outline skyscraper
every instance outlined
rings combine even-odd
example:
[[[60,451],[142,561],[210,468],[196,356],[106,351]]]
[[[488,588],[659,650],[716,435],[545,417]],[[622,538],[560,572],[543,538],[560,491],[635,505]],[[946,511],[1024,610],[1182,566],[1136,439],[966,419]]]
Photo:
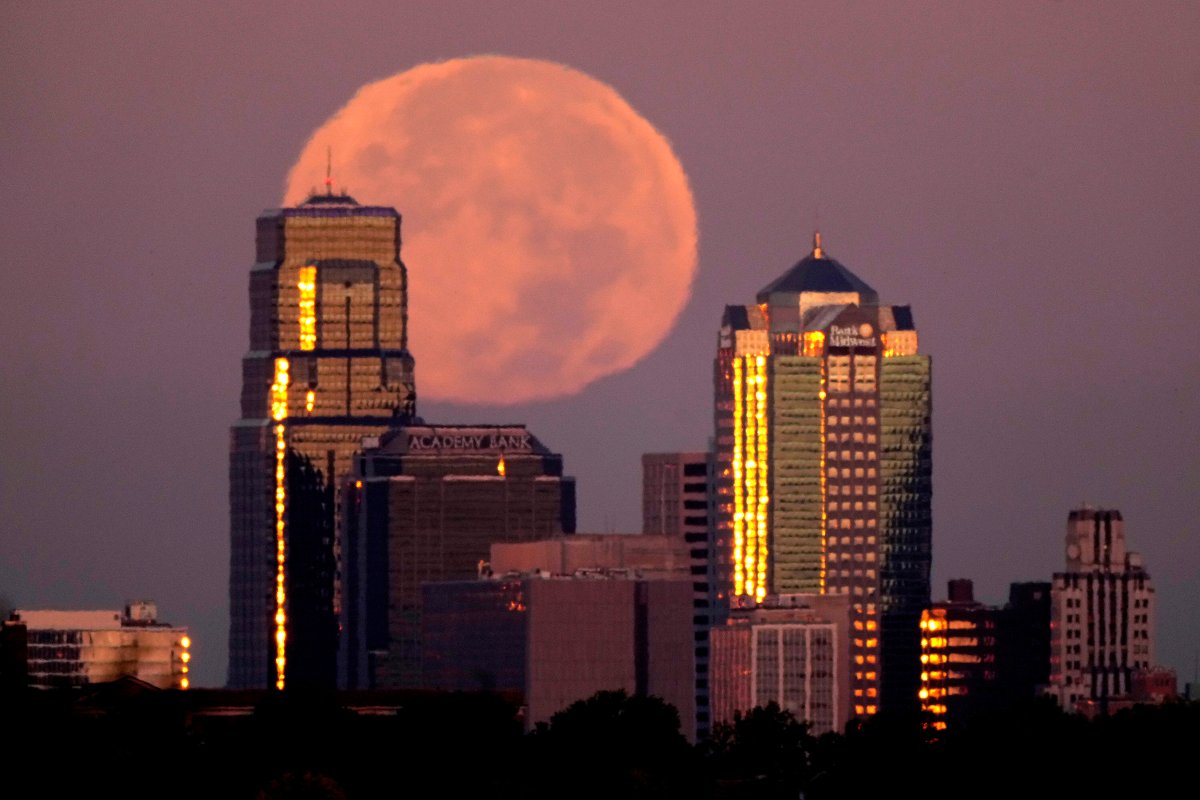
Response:
[[[704,452],[648,453],[642,455],[643,483],[643,534],[666,535],[683,541],[687,546],[691,562],[690,568],[693,594],[693,636],[695,644],[696,729],[700,736],[706,736],[710,725],[708,665],[709,661],[709,630],[712,623],[708,572],[711,559],[709,554],[708,479],[709,454]]]
[[[257,219],[257,257],[250,274],[250,348],[243,360],[242,417],[231,429],[230,491],[231,531],[229,686],[236,688],[333,684],[337,631],[336,537],[337,477],[346,472],[365,435],[377,435],[416,412],[413,360],[407,349],[407,271],[400,259],[400,215],[392,208],[359,205],[352,197],[327,190],[294,207],[266,211]]]
[[[345,481],[342,518],[345,601],[341,608],[341,640],[338,684],[345,688],[422,688],[422,582],[476,579],[493,543],[529,541],[575,531],[575,479],[563,475],[563,457],[549,450],[522,425],[437,426],[416,424],[396,428],[366,446]]]
[[[816,235],[813,252],[757,294],[756,304],[725,307],[715,363],[714,601],[718,608],[755,605],[771,594],[832,593],[850,595],[853,713],[871,714],[882,708],[913,709],[917,704],[920,612],[930,600],[931,476],[930,358],[920,353],[910,307],[882,305],[874,289],[825,253]]]
[[[1139,553],[1127,551],[1121,512],[1087,507],[1069,512],[1065,545],[1066,571],[1054,574],[1051,592],[1051,640],[1050,691],[1064,708],[1073,709],[1078,701],[1095,701],[1102,703],[1131,694],[1134,673],[1154,666],[1153,616],[1155,592]]]

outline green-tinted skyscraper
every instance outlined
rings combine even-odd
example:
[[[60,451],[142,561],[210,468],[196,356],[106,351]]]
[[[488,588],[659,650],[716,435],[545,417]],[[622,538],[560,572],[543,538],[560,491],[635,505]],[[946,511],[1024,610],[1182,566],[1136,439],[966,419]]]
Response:
[[[930,598],[931,526],[931,451],[930,358],[920,353],[910,307],[880,305],[876,291],[825,253],[817,236],[813,252],[760,292],[754,305],[726,307],[715,366],[714,582],[717,608],[760,603],[772,594],[833,593],[850,595],[852,700],[856,714],[916,707],[919,675],[919,617]]]
[[[364,436],[376,436],[415,414],[414,362],[407,349],[407,278],[400,256],[400,215],[392,208],[359,205],[352,197],[316,193],[300,206],[266,211],[257,219],[257,258],[250,274],[250,348],[243,361],[242,418],[232,427],[230,473],[231,540],[229,686],[235,688],[333,685],[336,661],[338,604],[336,511],[338,478],[347,472]]]

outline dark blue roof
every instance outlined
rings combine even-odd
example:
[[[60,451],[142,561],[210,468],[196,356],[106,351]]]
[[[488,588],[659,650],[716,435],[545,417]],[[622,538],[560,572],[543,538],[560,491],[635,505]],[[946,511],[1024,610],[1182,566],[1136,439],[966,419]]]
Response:
[[[854,292],[859,293],[862,305],[878,305],[878,295],[874,289],[837,261],[814,253],[801,260],[785,273],[758,293],[757,300],[761,303],[769,302],[771,295],[782,293],[820,292]]]
[[[723,325],[727,325],[734,330],[744,330],[750,328],[750,324],[746,308],[745,306],[737,305],[726,305],[724,314]]]

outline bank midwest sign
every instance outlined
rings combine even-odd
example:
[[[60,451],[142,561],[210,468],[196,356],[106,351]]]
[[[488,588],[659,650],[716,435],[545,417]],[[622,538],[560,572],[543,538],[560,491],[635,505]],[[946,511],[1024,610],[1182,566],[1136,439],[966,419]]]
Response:
[[[842,326],[834,324],[830,328],[829,345],[835,347],[857,347],[870,348],[878,346],[873,327],[868,323],[863,323],[859,325]]]
[[[457,451],[461,452],[480,451],[530,452],[532,447],[530,434],[517,432],[507,433],[498,432],[468,433],[432,432],[424,433],[408,433],[407,450],[411,452],[435,450],[443,452],[448,451]]]

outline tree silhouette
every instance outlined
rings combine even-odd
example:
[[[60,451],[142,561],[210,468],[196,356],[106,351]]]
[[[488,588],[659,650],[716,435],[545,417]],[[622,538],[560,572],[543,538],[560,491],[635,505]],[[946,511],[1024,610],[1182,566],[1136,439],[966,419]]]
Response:
[[[809,734],[807,725],[798,721],[793,714],[773,701],[766,706],[754,708],[744,714],[736,712],[732,723],[717,723],[705,748],[713,778],[728,792],[737,796],[770,798],[777,797],[795,798],[807,786],[812,769],[811,756],[817,741]]]
[[[636,695],[630,696],[623,691],[602,691],[555,714],[548,724],[540,724],[528,738],[527,788],[531,796],[560,797],[565,791],[573,797],[650,797],[677,796],[686,791],[695,779],[694,754],[681,732],[678,714],[674,707],[657,697]]]

